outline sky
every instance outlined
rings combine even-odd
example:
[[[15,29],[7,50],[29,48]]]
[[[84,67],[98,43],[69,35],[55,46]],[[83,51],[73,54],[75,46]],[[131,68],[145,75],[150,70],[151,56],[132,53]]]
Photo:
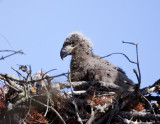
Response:
[[[67,72],[69,68],[71,57],[66,57],[62,62],[59,53],[65,39],[72,31],[80,31],[89,38],[90,38],[94,45],[93,50],[94,54],[101,56],[104,56],[114,52],[121,52],[127,55],[131,60],[136,61],[136,47],[128,44],[122,44],[122,41],[138,43],[140,68],[142,77],[142,81],[141,88],[150,85],[160,78],[160,65],[159,67],[160,59],[159,55],[160,43],[160,0],[94,0],[11,0],[0,0],[0,50],[22,50],[26,55],[15,55],[4,60],[0,61],[0,72],[3,73],[17,74],[10,68],[12,67],[18,70],[18,65],[31,65],[33,73],[42,70],[47,71],[51,69],[58,69],[49,73],[51,76]],[[114,55],[105,59],[122,68],[130,79],[137,83],[137,79],[133,72],[133,68],[137,69],[136,65],[132,64],[121,55]],[[65,81],[67,78],[62,77],[54,79],[56,81]],[[5,53],[0,53],[1,57]]]

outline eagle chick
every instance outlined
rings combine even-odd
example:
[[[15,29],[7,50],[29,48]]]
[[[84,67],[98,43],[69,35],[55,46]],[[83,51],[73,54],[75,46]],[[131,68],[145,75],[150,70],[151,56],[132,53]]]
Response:
[[[75,32],[71,34],[66,38],[66,39],[61,50],[60,55],[62,59],[66,57],[68,55],[72,55],[71,64],[70,62],[71,76],[71,81],[103,81],[107,83],[113,83],[118,85],[122,87],[127,90],[133,90],[134,86],[134,84],[126,75],[123,71],[123,70],[116,66],[112,64],[103,58],[100,57],[93,54],[92,49],[92,44],[90,40],[81,33],[79,32]]]

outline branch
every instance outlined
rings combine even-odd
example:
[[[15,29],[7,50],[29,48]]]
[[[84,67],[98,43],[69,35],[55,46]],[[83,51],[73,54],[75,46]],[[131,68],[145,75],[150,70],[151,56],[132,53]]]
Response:
[[[46,72],[42,75],[42,78],[44,78],[47,74],[48,73],[52,71],[56,70],[58,69],[52,69]]]
[[[138,76],[136,71],[134,71],[138,80],[138,86],[135,90],[135,91],[139,90],[141,82],[141,74],[140,70],[139,61],[138,48],[138,43],[128,42],[121,41],[123,42],[121,43],[124,43],[134,45],[136,46],[136,49],[137,61],[136,63],[138,70]]]
[[[61,116],[54,108],[43,103],[39,101],[38,101],[35,99],[31,97],[29,98],[36,102],[44,106],[49,108],[54,111],[59,118],[60,118],[63,123],[64,124],[66,124],[62,117]]]
[[[13,70],[20,76],[25,80],[27,79],[18,71],[12,67],[10,68]]]
[[[131,44],[132,45],[136,45],[136,43],[130,42],[121,41],[123,42],[121,43]]]
[[[157,94],[160,90],[160,79],[158,80],[154,83],[154,84],[144,88],[140,90],[140,93],[144,95],[149,94],[153,92],[157,92]]]
[[[124,120],[122,121],[126,124],[146,124],[144,123],[149,124],[153,124],[153,121],[145,122],[140,122],[134,121],[124,118],[120,117],[122,116],[117,116],[122,120]],[[160,122],[158,120],[157,124]]]
[[[152,105],[148,99],[144,96],[141,94],[141,95],[149,104],[154,115],[156,116],[154,109]]]
[[[93,111],[93,106],[91,109],[91,115],[87,122],[85,123],[88,124],[93,124],[94,120],[95,122],[95,117],[98,112],[97,111]]]
[[[21,51],[23,50],[16,51],[10,50],[1,50],[0,52],[14,52],[8,55],[4,56],[3,55],[0,59],[0,60],[4,60],[4,59],[14,55],[17,54],[25,54]]]
[[[71,79],[71,74],[69,69],[69,75],[68,76],[70,77],[68,77],[71,90],[72,96],[72,101],[73,99],[72,103],[74,104],[76,112],[77,118],[78,118],[78,122],[81,124],[83,124],[82,120],[79,115],[78,110],[77,104],[76,104],[74,96],[72,84]]]
[[[138,82],[138,90],[140,88],[141,82],[141,74],[140,69],[139,62],[138,49],[138,44],[136,44],[136,48],[137,58],[137,66],[139,75]]]
[[[101,81],[93,82],[95,81],[81,81],[79,82],[72,82],[72,87],[74,88],[79,87],[94,86],[94,85],[107,88],[108,89],[122,90],[120,91],[125,90],[124,88],[115,84],[111,83],[109,83]],[[63,82],[59,82],[60,88],[60,89],[69,88],[70,88],[70,84]]]
[[[126,54],[118,52],[114,53],[112,53],[103,57],[100,58],[103,58],[108,57],[115,54],[120,54],[124,56],[130,63],[137,64],[137,63],[129,59],[129,58]]]
[[[156,116],[153,114],[152,114],[145,112],[135,112],[137,111],[133,112],[132,111],[128,112],[122,111],[118,113],[120,114],[118,115],[121,115],[123,117],[129,117],[129,118],[133,117],[133,119],[144,119],[157,120],[158,117],[160,120],[160,115],[156,115]]]
[[[0,73],[0,79],[4,79],[4,78],[14,81],[19,82],[20,85],[24,85],[22,84],[25,83],[27,82],[23,80],[14,78],[9,76],[10,75]],[[36,80],[31,80],[27,81],[29,83],[39,82],[45,79],[49,79],[48,78],[52,79],[57,77],[64,76],[69,73],[64,73],[54,76],[46,77]]]

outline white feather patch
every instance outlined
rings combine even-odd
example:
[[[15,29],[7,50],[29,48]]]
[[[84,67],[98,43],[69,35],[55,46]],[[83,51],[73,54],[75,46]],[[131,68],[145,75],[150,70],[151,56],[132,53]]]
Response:
[[[81,40],[82,40],[86,41],[91,48],[93,47],[93,45],[92,41],[88,38],[82,33],[78,31],[75,31],[71,33],[68,35],[68,39],[69,38],[73,35],[77,35],[80,39]]]

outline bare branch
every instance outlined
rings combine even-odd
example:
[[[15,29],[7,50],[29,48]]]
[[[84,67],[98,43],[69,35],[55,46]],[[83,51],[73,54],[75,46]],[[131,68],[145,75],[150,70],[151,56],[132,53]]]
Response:
[[[66,124],[62,117],[61,116],[54,108],[43,103],[31,97],[29,98],[36,102],[44,106],[49,108],[54,111],[59,118],[60,118],[63,123],[64,124]]]
[[[98,85],[102,87],[104,87],[108,89],[113,89],[122,91],[125,90],[124,88],[115,84],[111,83],[107,82],[109,83],[101,81],[99,81],[93,82],[95,81],[82,81],[78,82],[72,82],[72,87],[74,88],[79,87],[94,86],[94,85],[98,86]],[[63,82],[59,82],[60,88],[60,89],[69,88],[70,88],[70,85],[67,83]]]
[[[19,82],[20,86],[21,85],[24,83],[26,83],[26,81],[19,79],[14,78],[9,76],[6,74],[4,74],[0,73],[0,77],[1,79],[4,78],[8,79]],[[27,81],[28,83],[39,82],[45,79],[49,79],[48,78],[52,79],[57,77],[64,76],[69,73],[64,73],[54,76],[46,77],[36,80],[31,80]]]
[[[1,57],[0,60],[4,60],[4,59],[14,55],[17,54],[24,54],[21,50],[17,51],[7,50],[1,50],[0,52],[14,52],[8,55],[4,56]]]
[[[121,41],[123,42],[121,43],[124,43],[134,45],[136,46],[136,52],[137,60],[136,64],[138,69],[138,76],[136,72],[135,74],[137,75],[135,76],[139,78],[137,78],[138,80],[138,86],[136,90],[135,88],[135,91],[139,90],[141,83],[141,73],[139,63],[139,58],[138,47],[138,43],[128,42]]]
[[[141,82],[141,74],[140,70],[139,61],[138,48],[138,44],[136,44],[136,48],[137,58],[137,66],[139,75],[138,82],[138,88],[140,88]]]
[[[154,115],[156,116],[156,115],[151,103],[150,102],[146,97],[141,94],[141,95],[149,104]]]
[[[119,113],[122,117],[128,117],[126,116],[131,117],[133,117],[135,119],[144,119],[157,120],[158,117],[160,120],[160,116],[158,115],[154,116],[156,115],[144,112],[138,112],[134,111],[136,112],[130,112],[132,111],[128,112],[122,111]]]
[[[128,56],[126,54],[117,52],[116,53],[112,53],[106,56],[100,58],[105,58],[115,54],[120,54],[124,56],[130,63],[137,64],[136,62],[130,60]]]
[[[27,79],[18,71],[12,67],[10,68],[13,70],[20,76],[25,80]]]
[[[153,84],[150,86],[144,88],[140,90],[140,93],[144,95],[149,94],[153,92],[157,92],[157,94],[160,90],[160,79],[158,80]]]
[[[46,72],[42,75],[42,78],[44,78],[44,76],[48,73],[52,71],[56,70],[58,69],[52,69]]]
[[[78,110],[78,109],[77,105],[75,101],[73,89],[71,79],[71,74],[69,69],[69,73],[68,77],[71,90],[72,96],[73,100],[72,98],[72,103],[74,104],[75,108],[78,121],[80,124],[83,124],[82,120],[79,115]]]
[[[121,41],[123,42],[121,43],[131,44],[132,45],[136,45],[136,43],[130,42]]]

